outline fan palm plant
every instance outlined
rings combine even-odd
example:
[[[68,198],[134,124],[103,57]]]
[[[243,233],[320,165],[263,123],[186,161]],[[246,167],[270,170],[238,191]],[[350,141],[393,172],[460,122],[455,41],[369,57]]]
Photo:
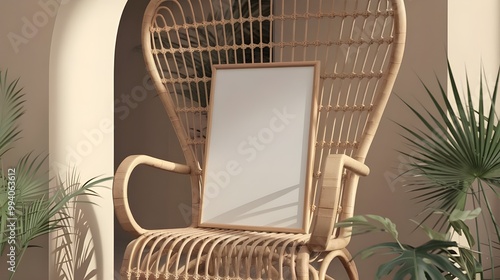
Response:
[[[424,127],[423,129],[416,129],[400,124],[404,132],[403,136],[408,144],[411,152],[400,152],[409,158],[408,169],[403,175],[406,180],[405,187],[416,195],[416,200],[423,205],[422,220],[418,224],[428,232],[432,242],[431,251],[419,250],[419,254],[409,254],[409,250],[415,253],[416,248],[401,244],[393,232],[397,242],[376,245],[363,251],[364,256],[368,256],[381,249],[388,249],[393,253],[398,254],[396,258],[380,267],[377,278],[396,270],[415,276],[414,272],[426,269],[421,276],[412,279],[449,279],[451,271],[442,265],[446,262],[460,268],[462,273],[452,275],[461,279],[476,279],[476,272],[478,279],[498,279],[500,274],[495,272],[495,261],[498,257],[498,244],[500,244],[500,228],[494,210],[500,199],[500,126],[495,106],[499,89],[500,68],[493,88],[488,88],[483,72],[480,75],[480,85],[476,106],[468,77],[466,79],[466,88],[464,94],[459,89],[451,68],[448,63],[448,71],[451,91],[448,95],[444,85],[438,81],[439,90],[436,94],[424,83],[424,88],[433,105],[433,111],[422,106],[422,111],[403,101]],[[380,216],[358,216],[341,223],[337,226],[353,226],[366,233],[379,230],[391,232],[395,228],[374,226],[369,221],[386,221]],[[471,249],[462,248],[452,241],[448,233],[452,231],[464,236],[466,242],[464,246]],[[440,235],[423,224],[435,220],[431,228],[445,233]],[[430,272],[431,266],[441,272],[440,278]],[[435,262],[433,258],[437,254],[445,257]],[[438,214],[438,219],[428,219]],[[424,244],[424,248],[429,248],[428,244]],[[491,101],[490,105],[486,106],[487,101]],[[422,259],[417,261],[419,255]]]
[[[426,208],[435,210],[425,216],[424,221],[435,212],[446,213],[437,225],[442,228],[464,234],[467,245],[481,253],[477,255],[478,261],[490,271],[491,278],[495,280],[495,259],[494,244],[500,242],[500,230],[493,206],[499,202],[500,172],[500,128],[495,108],[499,84],[500,70],[498,71],[494,87],[490,91],[482,72],[480,76],[480,85],[477,106],[474,105],[474,97],[467,77],[466,82],[466,89],[463,95],[459,89],[450,66],[448,64],[448,70],[452,96],[455,101],[450,103],[442,84],[439,84],[444,109],[427,86],[425,89],[438,112],[436,116],[429,112],[421,113],[405,103],[421,121],[429,132],[411,130],[402,126],[409,135],[405,138],[413,148],[414,153],[403,153],[411,159],[407,186],[413,192],[418,193],[417,198]],[[474,235],[470,232],[467,224],[459,219],[460,214],[471,210],[479,213],[472,223]],[[484,271],[480,271],[480,279],[485,279]],[[484,106],[487,100],[491,100],[489,107]],[[485,263],[485,256],[489,256],[489,264]],[[487,237],[483,241],[481,232]]]
[[[47,173],[43,171],[47,157],[35,156],[29,153],[20,159],[16,165],[5,169],[1,158],[12,148],[15,141],[19,139],[21,130],[17,123],[24,113],[24,105],[25,101],[22,89],[18,87],[18,79],[9,82],[7,72],[0,71],[0,182],[0,255],[6,255],[9,263],[10,280],[15,275],[15,271],[27,249],[32,246],[32,241],[36,238],[58,230],[68,225],[64,222],[69,218],[66,209],[71,206],[71,202],[77,197],[84,195],[97,195],[93,188],[111,178],[94,178],[81,185],[75,181],[61,183],[49,189],[49,181]]]

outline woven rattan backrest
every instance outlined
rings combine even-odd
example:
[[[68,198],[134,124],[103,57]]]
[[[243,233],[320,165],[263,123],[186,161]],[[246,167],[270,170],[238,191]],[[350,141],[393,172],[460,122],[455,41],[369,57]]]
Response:
[[[188,164],[193,168],[201,170],[205,153],[207,106],[210,102],[211,66],[215,64],[305,61],[321,61],[321,69],[316,146],[314,161],[315,178],[313,184],[314,188],[321,177],[320,171],[328,154],[343,153],[364,161],[388,98],[401,61],[404,38],[398,34],[401,29],[398,10],[403,0],[153,0],[147,8],[143,25],[143,44],[146,63],[178,136]]]

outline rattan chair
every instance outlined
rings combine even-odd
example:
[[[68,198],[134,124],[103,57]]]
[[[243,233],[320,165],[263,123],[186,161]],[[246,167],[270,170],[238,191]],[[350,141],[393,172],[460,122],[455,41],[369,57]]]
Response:
[[[116,173],[113,190],[116,214],[123,228],[138,237],[127,246],[121,272],[122,279],[334,279],[326,273],[332,260],[339,257],[350,279],[358,279],[358,272],[346,248],[351,238],[349,228],[335,229],[335,222],[353,216],[358,177],[368,175],[369,169],[364,162],[389,97],[402,60],[406,26],[403,0],[152,0],[146,9],[143,24],[143,51],[147,67],[162,102],[176,132],[186,159],[186,163],[175,163],[143,155],[131,155],[121,163]],[[222,64],[274,64],[303,61],[320,61],[319,82],[314,127],[315,133],[309,160],[313,171],[308,183],[311,187],[307,211],[308,223],[303,232],[289,232],[263,228],[256,230],[200,226],[205,156],[210,136],[207,132],[207,118],[210,114],[212,66]],[[192,224],[185,228],[157,230],[147,230],[138,224],[130,210],[127,196],[128,180],[134,168],[142,164],[189,176],[192,189]],[[234,104],[235,110],[246,104]]]

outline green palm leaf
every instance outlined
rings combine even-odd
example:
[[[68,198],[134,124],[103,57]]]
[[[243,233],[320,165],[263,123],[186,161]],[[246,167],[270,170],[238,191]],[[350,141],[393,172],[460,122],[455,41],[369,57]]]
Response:
[[[390,234],[394,240],[396,240],[399,244],[398,232],[394,223],[390,219],[376,215],[368,214],[366,215],[357,215],[350,218],[344,220],[335,224],[336,228],[348,227],[352,227],[352,234],[356,235],[375,232],[386,232]]]
[[[465,80],[466,86],[462,92],[459,88],[449,62],[448,64],[450,91],[446,91],[443,84],[438,80],[439,91],[434,92],[422,82],[428,97],[431,101],[432,108],[417,108],[404,101],[404,103],[423,125],[424,129],[418,130],[399,124],[405,133],[403,136],[412,152],[401,152],[409,158],[408,171],[404,174],[406,181],[405,186],[414,193],[417,201],[425,204],[425,208],[434,210],[425,213],[422,224],[435,212],[458,213],[454,211],[467,211],[466,205],[484,209],[478,218],[487,221],[483,224],[474,218],[475,231],[487,232],[486,243],[490,249],[493,241],[500,242],[500,229],[493,211],[490,200],[496,198],[485,195],[489,191],[495,193],[498,200],[500,189],[500,131],[495,105],[497,99],[500,76],[500,68],[497,73],[494,86],[491,90],[487,85],[483,73],[480,73],[479,95],[475,97],[471,89],[468,76]],[[470,246],[476,245],[476,250],[481,251],[481,242],[478,234],[476,243],[467,225],[462,221],[452,221],[444,215],[434,224],[440,228],[454,229],[465,234]],[[491,248],[488,257],[492,260],[490,266],[494,266]],[[485,102],[491,98],[491,104],[486,107]],[[482,229],[480,224],[491,225]],[[494,236],[490,236],[489,232],[494,232]],[[480,262],[483,256],[479,254]]]
[[[466,280],[468,279],[464,273],[454,265],[454,262],[450,261],[449,255],[455,254],[454,250],[457,246],[456,242],[446,241],[432,240],[416,248],[405,244],[402,249],[399,243],[393,242],[384,243],[372,246],[362,251],[362,255],[367,256],[372,255],[375,251],[384,250],[388,254],[396,254],[395,258],[380,266],[376,274],[376,279],[381,279],[382,277],[390,275],[394,272],[394,279],[404,279],[421,280],[419,279],[445,280],[448,275],[453,276],[461,280]]]
[[[451,103],[439,80],[441,103],[425,85],[424,86],[437,112],[436,116],[427,109],[422,113],[405,102],[408,107],[430,132],[415,131],[405,125],[400,125],[409,135],[404,137],[410,145],[412,153],[402,152],[411,158],[410,169],[410,181],[407,185],[411,187],[416,186],[412,191],[424,192],[423,197],[425,201],[435,205],[444,210],[452,210],[456,208],[464,210],[466,196],[475,192],[471,187],[473,182],[480,180],[496,185],[500,184],[500,144],[500,127],[496,124],[494,101],[489,109],[489,115],[485,117],[484,102],[484,90],[481,82],[479,96],[479,108],[475,110],[473,104],[473,97],[469,86],[467,86],[465,103],[457,87],[452,71],[449,65],[450,80],[452,87],[452,92],[455,102]],[[496,99],[498,83],[498,74],[497,76],[496,85],[491,98]],[[444,102],[444,109],[440,104]],[[466,104],[467,108],[462,105]]]
[[[93,178],[82,184],[75,182],[69,182],[69,187],[64,183],[57,186],[50,197],[43,195],[38,198],[28,202],[19,201],[20,214],[17,216],[16,227],[16,237],[17,255],[20,256],[16,261],[19,263],[27,249],[31,246],[31,242],[36,238],[54,232],[59,229],[63,230],[57,237],[69,236],[69,231],[65,229],[72,226],[67,220],[73,219],[68,210],[71,206],[70,202],[75,202],[77,197],[88,196],[97,196],[97,193],[92,189],[112,178]]]
[[[13,142],[19,138],[20,130],[16,123],[16,122],[24,113],[23,103],[26,101],[23,99],[24,95],[18,85],[19,78],[13,81],[8,81],[8,71],[4,71],[4,74],[0,69],[0,143],[0,158],[10,149]]]

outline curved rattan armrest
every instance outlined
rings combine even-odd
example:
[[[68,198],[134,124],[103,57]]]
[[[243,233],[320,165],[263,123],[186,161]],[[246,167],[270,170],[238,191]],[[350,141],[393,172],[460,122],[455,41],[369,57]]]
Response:
[[[142,155],[132,155],[123,160],[116,171],[113,184],[113,196],[115,211],[117,217],[124,230],[137,235],[145,233],[147,229],[142,228],[136,221],[129,207],[127,189],[128,191],[128,182],[131,174],[135,167],[142,164],[148,165],[160,169],[182,174],[188,174],[192,171],[189,166],[162,160],[150,156]]]
[[[336,220],[337,212],[340,211],[339,219],[342,220],[353,215],[356,191],[359,176],[365,176],[369,174],[369,167],[363,163],[343,154],[333,154],[328,157],[326,162],[322,180],[320,183],[320,195],[311,230],[311,237],[309,241],[309,247],[316,251],[325,251],[344,248],[348,243],[350,239],[350,228],[342,228],[339,233],[333,236],[334,230],[334,224]],[[344,188],[342,192],[342,209],[338,209],[338,200],[341,193],[343,177],[345,179]],[[344,176],[345,170],[352,171],[347,173],[345,178]]]

